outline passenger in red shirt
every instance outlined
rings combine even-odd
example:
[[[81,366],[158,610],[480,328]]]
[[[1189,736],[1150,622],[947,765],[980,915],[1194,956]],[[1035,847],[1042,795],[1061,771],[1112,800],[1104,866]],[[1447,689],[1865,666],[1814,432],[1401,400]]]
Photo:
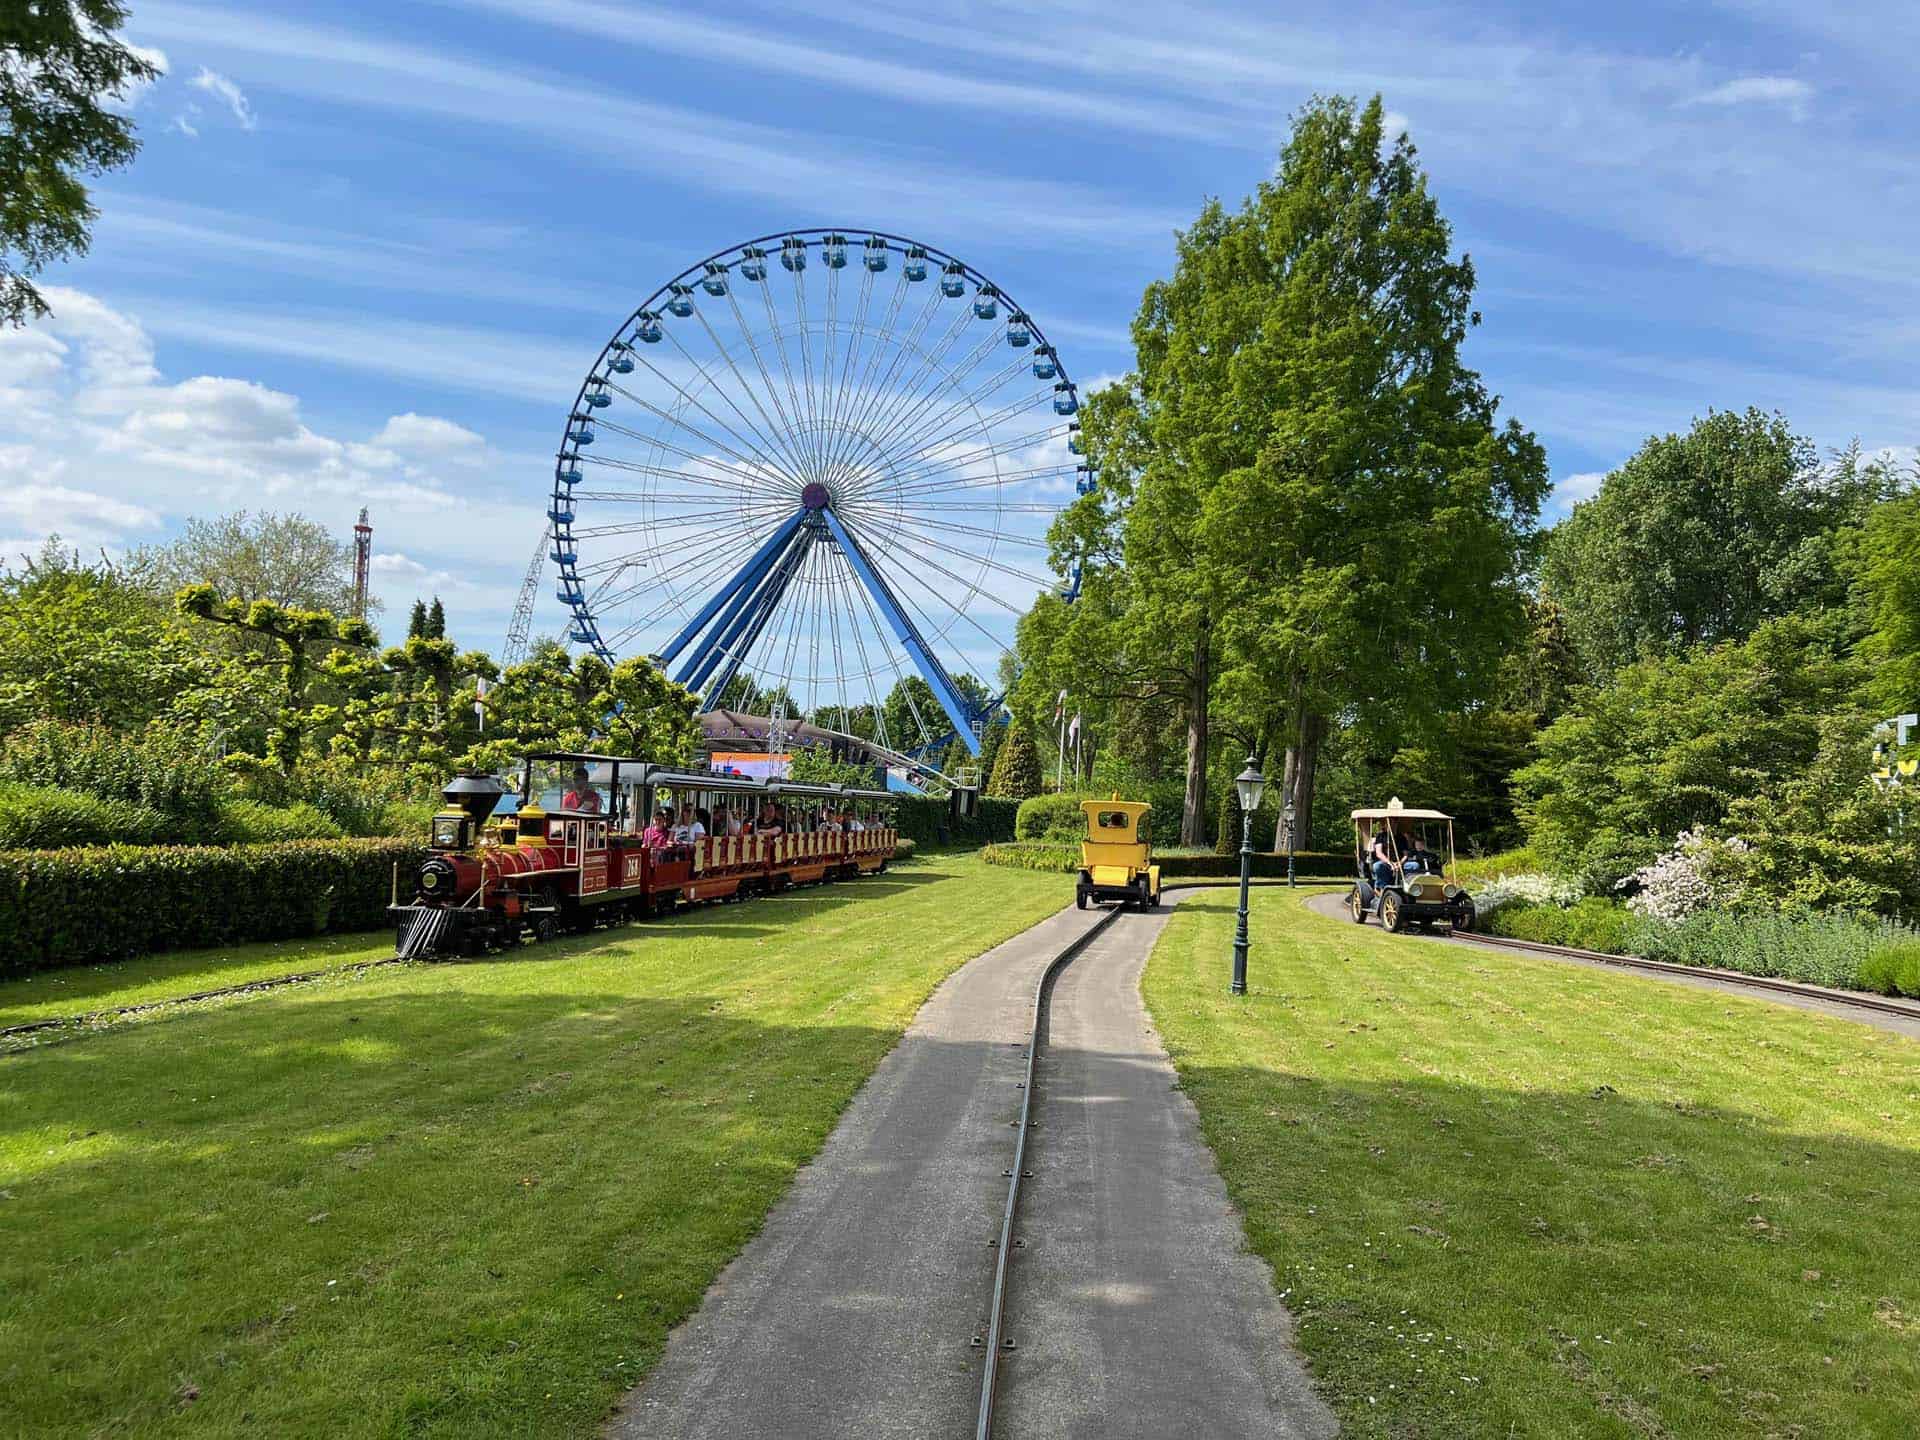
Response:
[[[565,793],[562,800],[563,809],[589,814],[599,814],[603,806],[599,793],[591,787],[589,771],[583,766],[576,768],[573,774],[573,788]]]

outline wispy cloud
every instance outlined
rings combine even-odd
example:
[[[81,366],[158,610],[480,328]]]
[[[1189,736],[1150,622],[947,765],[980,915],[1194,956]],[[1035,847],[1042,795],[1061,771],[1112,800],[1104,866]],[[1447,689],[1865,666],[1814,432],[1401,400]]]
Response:
[[[879,149],[865,136],[835,136],[812,126],[802,133],[600,91],[576,78],[483,64],[388,40],[366,40],[342,31],[251,14],[163,2],[141,10],[142,31],[161,37],[187,39],[251,57],[261,78],[278,88],[338,103],[429,115],[465,126],[513,132],[624,168],[653,174],[706,190],[776,200],[802,214],[817,214],[824,196],[869,215],[882,227],[938,217],[983,231],[1030,226],[1035,215],[1046,216],[1045,241],[1120,246],[1168,239],[1183,213],[1149,208],[1071,180],[1038,180],[968,171],[937,151],[907,156],[898,147]]]
[[[1681,105],[1727,107],[1754,104],[1784,105],[1797,112],[1802,112],[1814,93],[1813,87],[1804,80],[1781,76],[1752,76],[1730,80],[1684,99]]]
[[[195,88],[204,91],[225,103],[242,129],[250,131],[256,128],[257,120],[247,97],[238,84],[226,76],[203,66],[190,84]]]

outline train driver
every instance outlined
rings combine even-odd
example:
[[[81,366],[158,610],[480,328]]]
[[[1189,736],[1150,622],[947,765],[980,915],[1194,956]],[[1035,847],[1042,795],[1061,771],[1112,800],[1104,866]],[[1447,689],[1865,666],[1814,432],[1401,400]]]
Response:
[[[585,766],[578,766],[573,770],[572,787],[563,796],[561,808],[588,814],[600,814],[602,809],[602,801],[598,791],[591,786],[589,772]]]

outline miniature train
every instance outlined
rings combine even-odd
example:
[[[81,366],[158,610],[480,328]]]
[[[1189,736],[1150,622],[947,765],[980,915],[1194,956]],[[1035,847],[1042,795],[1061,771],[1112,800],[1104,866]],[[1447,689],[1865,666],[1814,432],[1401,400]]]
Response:
[[[472,955],[563,932],[662,914],[679,905],[721,901],[884,870],[896,851],[897,832],[884,816],[893,799],[887,792],[681,771],[633,758],[569,752],[545,752],[526,757],[514,810],[500,812],[500,800],[514,793],[492,775],[461,773],[442,792],[448,808],[434,815],[429,854],[412,878],[408,900],[397,867],[391,905],[401,956]],[[678,836],[647,825],[662,807],[704,817],[696,834],[683,825]]]

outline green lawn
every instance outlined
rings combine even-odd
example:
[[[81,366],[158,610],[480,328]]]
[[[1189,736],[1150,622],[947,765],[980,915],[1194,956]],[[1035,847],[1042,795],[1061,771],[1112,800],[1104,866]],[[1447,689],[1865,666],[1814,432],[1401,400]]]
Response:
[[[1877,1030],[1757,1002],[1364,930],[1306,912],[1299,896],[1267,889],[1252,896],[1252,996],[1226,994],[1235,896],[1203,893],[1176,911],[1150,964],[1144,991],[1257,1250],[1272,1263],[1320,1386],[1351,1436],[1910,1437],[1920,1432],[1920,1045]]]
[[[0,981],[0,1027],[154,1001],[296,973],[322,971],[386,957],[394,952],[394,931],[387,930],[320,937],[296,941],[261,942],[208,949],[177,951],[114,963],[42,971],[17,979]]]
[[[1062,904],[1060,877],[986,868],[970,857],[932,857],[856,883],[725,907],[475,964],[401,967],[135,1025],[0,1059],[0,1433],[148,1433],[183,1423],[210,1434],[589,1434],[740,1247],[943,974]]]

